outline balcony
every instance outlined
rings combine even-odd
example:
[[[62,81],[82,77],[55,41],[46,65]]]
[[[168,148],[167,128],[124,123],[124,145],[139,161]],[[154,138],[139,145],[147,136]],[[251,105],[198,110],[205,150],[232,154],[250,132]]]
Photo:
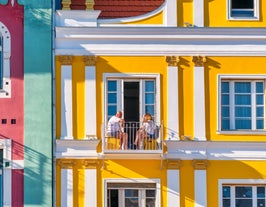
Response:
[[[146,154],[159,154],[163,152],[162,144],[163,136],[163,124],[161,123],[156,123],[155,125],[154,132],[154,136],[149,138],[145,132],[142,134],[138,131],[141,123],[139,122],[126,122],[123,128],[123,132],[127,134],[128,140],[127,146],[124,146],[124,145],[119,137],[111,136],[107,129],[107,123],[102,124],[102,149],[104,154],[113,153],[123,153],[128,154],[132,153],[139,154],[137,153]],[[136,139],[138,133],[140,133],[138,145],[134,145],[134,143]]]

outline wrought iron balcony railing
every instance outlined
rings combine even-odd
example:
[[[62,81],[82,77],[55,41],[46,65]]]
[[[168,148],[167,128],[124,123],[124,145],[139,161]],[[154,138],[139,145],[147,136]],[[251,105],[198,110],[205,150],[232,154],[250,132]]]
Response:
[[[160,123],[156,123],[154,129],[154,134],[152,135],[148,134],[144,131],[140,131],[140,127],[141,123],[139,122],[126,122],[122,130],[126,135],[127,139],[126,146],[123,142],[122,135],[117,134],[113,134],[108,131],[107,123],[102,124],[102,148],[104,153],[109,152],[126,152],[133,153],[138,152],[145,153],[156,152],[161,153],[162,151],[163,129],[163,125]]]

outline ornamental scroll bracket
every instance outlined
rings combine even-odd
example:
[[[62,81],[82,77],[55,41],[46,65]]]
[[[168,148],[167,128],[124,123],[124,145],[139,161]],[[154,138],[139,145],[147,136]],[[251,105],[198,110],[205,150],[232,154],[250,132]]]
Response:
[[[76,165],[76,161],[70,160],[57,160],[57,164],[62,168],[67,169],[71,169]]]
[[[86,66],[95,66],[96,65],[97,57],[98,56],[83,56],[83,60]]]
[[[66,55],[64,56],[59,56],[58,59],[61,63],[63,65],[72,65],[73,57],[71,56]]]
[[[206,168],[207,168],[209,164],[207,160],[193,160],[192,162],[192,166],[193,166],[195,170],[206,170]]]
[[[206,62],[206,57],[204,56],[193,56],[192,61],[193,63],[194,61],[194,65],[197,67],[203,67],[205,62]]]
[[[182,161],[179,159],[175,160],[168,160],[166,161],[166,165],[167,169],[179,169],[182,165]]]
[[[168,64],[168,66],[178,66],[179,60],[180,62],[179,56],[166,56],[166,61]]]

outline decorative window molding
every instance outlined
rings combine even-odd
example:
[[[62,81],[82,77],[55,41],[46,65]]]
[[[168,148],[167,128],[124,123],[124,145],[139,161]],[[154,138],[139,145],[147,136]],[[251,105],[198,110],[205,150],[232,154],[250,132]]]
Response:
[[[149,107],[154,112],[149,111],[154,117],[156,122],[160,122],[160,82],[160,74],[133,74],[111,73],[106,73],[103,75],[104,85],[104,92],[105,98],[104,96],[105,104],[104,109],[105,119],[106,123],[110,116],[115,114],[118,109],[124,111],[124,107],[123,103],[122,96],[124,92],[124,88],[123,86],[124,82],[135,82],[139,83],[139,120],[141,120],[142,115],[146,112]],[[108,90],[108,82],[112,81],[113,85],[114,85],[112,91]],[[145,96],[149,98],[152,96],[154,100],[153,104],[148,101],[146,102]],[[108,112],[108,108],[113,108],[113,112]],[[154,87],[154,91],[150,91],[152,84]],[[112,97],[116,97],[114,100]],[[112,100],[110,103],[108,100]]]
[[[108,204],[110,197],[109,197],[112,190],[113,190],[114,196],[117,197],[118,207],[130,206],[125,204],[132,202],[130,201],[138,202],[140,207],[146,207],[145,202],[150,202],[151,206],[159,207],[160,205],[160,193],[161,195],[160,179],[105,179],[103,185],[104,183],[104,207],[110,206]]]
[[[11,47],[10,43],[11,39],[9,31],[6,26],[2,23],[0,21],[0,98],[10,98],[11,96],[11,89],[10,70],[10,61],[11,51]]]
[[[240,206],[251,206],[249,207],[265,206],[266,194],[266,180],[264,179],[221,179],[218,181],[219,195],[219,207],[225,207],[229,206],[233,207]]]
[[[265,100],[266,75],[219,75],[218,78],[218,120],[218,133],[232,133],[232,134],[241,132],[242,133],[251,134],[261,132],[265,132]]]
[[[231,20],[259,20],[259,0],[244,0],[246,1],[238,0],[227,0],[228,15],[228,19]]]

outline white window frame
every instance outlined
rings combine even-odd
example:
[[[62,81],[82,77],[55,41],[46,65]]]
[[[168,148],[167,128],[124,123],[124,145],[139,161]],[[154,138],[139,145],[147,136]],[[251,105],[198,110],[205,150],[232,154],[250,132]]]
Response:
[[[133,81],[139,79],[146,79],[144,78],[151,79],[155,79],[155,87],[156,92],[155,97],[155,104],[156,102],[155,109],[155,121],[156,123],[160,123],[160,74],[132,74],[114,73],[105,73],[103,74],[104,88],[104,110],[103,108],[104,114],[104,120],[105,124],[108,120],[107,107],[107,80],[112,79],[128,79]],[[120,101],[118,101],[118,109],[123,111],[122,105],[122,100]],[[140,97],[140,102],[143,103],[142,100],[144,100],[144,97]],[[142,108],[139,109],[143,111],[144,111],[144,104],[142,104]],[[140,84],[140,91],[143,87],[144,86]],[[142,116],[140,113],[140,121]],[[120,89],[116,89],[119,91],[120,92]],[[121,91],[122,94],[124,92],[122,91]]]
[[[217,117],[218,118],[217,123],[217,133],[220,134],[266,134],[266,130],[264,129],[259,129],[251,130],[253,129],[247,130],[222,130],[221,124],[222,126],[221,113],[221,86],[222,80],[236,80],[234,81],[241,80],[251,81],[254,80],[264,80],[264,84],[266,84],[266,75],[264,74],[260,75],[218,75],[218,91],[217,104],[218,107],[217,112],[218,112]],[[266,124],[266,101],[264,104],[264,127]],[[264,94],[266,95],[266,90]]]
[[[104,179],[103,186],[104,191],[104,195],[103,199],[104,207],[107,207],[107,196],[108,186],[107,188],[108,183],[119,183],[123,184],[130,183],[136,183],[140,185],[143,184],[148,183],[152,183],[156,184],[156,200],[155,207],[160,207],[161,205],[160,196],[161,192],[161,188],[160,179],[138,179],[134,178],[126,179],[115,179],[109,178],[111,179]]]
[[[254,4],[254,16],[252,17],[235,17],[231,16],[232,7],[232,3],[230,3],[234,0],[227,0],[227,16],[228,20],[238,20],[236,21],[243,20],[259,20],[260,15],[259,11],[260,11],[259,6],[260,4],[259,5],[259,0],[253,0]]]
[[[6,26],[2,23],[0,21],[0,36],[2,39],[2,46],[0,46],[0,50],[2,53],[2,60],[0,60],[0,62],[3,61],[1,64],[2,64],[3,78],[2,82],[4,87],[0,88],[0,98],[10,98],[11,96],[11,89],[10,70],[10,65],[11,47],[11,38],[10,33]]]
[[[219,179],[218,182],[218,189],[219,207],[223,207],[223,187],[224,185],[233,186],[253,186],[253,188],[255,188],[260,185],[266,185],[266,179]],[[231,198],[235,199],[235,194],[231,190],[230,197]],[[253,199],[253,207],[257,207],[254,204],[256,198],[253,193],[252,201]],[[232,207],[234,207],[234,205],[232,205]],[[234,204],[234,200],[233,203]]]
[[[0,139],[0,149],[4,150],[3,151],[3,176],[2,174],[3,178],[3,207],[12,206],[12,196],[11,198],[12,192],[12,169],[12,165],[13,165],[12,161],[12,157],[11,153],[12,151],[11,140],[9,139]]]

